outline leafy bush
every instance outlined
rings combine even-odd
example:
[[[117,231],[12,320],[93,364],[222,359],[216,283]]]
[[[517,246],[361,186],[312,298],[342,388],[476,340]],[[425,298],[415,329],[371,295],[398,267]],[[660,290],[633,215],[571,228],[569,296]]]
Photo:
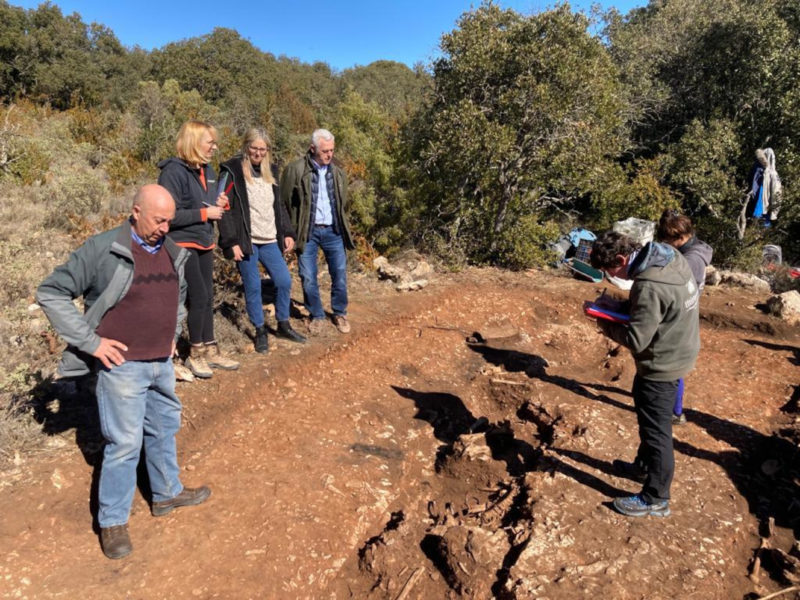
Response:
[[[48,206],[49,214],[46,224],[51,227],[70,229],[74,227],[74,217],[88,217],[99,213],[108,199],[110,191],[108,186],[101,173],[87,167],[68,172],[63,172],[46,186],[40,189],[38,193]]]
[[[574,210],[585,197],[599,191],[603,174],[614,168],[614,160],[624,147],[622,98],[615,68],[603,44],[587,32],[589,22],[583,15],[572,13],[567,5],[527,18],[488,2],[461,17],[458,28],[441,39],[444,56],[434,63],[433,93],[421,112],[410,123],[405,138],[410,146],[406,151],[416,175],[411,179],[417,201],[423,206],[423,225],[434,228],[452,243],[457,243],[474,262],[511,261],[517,266],[537,260],[531,246],[541,238],[534,224],[543,213]],[[519,234],[534,236],[528,241],[510,243],[510,232],[516,228]],[[512,248],[523,252],[525,258],[515,261]]]
[[[547,244],[559,236],[558,226],[554,222],[540,223],[536,215],[525,215],[519,219],[500,237],[497,249],[498,262],[507,266],[511,269],[519,270],[534,267],[540,267],[552,262],[555,257],[554,253],[547,249]]]

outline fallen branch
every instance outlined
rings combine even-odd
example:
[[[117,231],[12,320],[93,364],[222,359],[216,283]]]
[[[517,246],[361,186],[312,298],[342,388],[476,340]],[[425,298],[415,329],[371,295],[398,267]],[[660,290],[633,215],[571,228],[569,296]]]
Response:
[[[793,586],[779,591],[760,598],[758,600],[768,600],[793,591],[800,591],[800,586]]]
[[[495,378],[491,379],[490,378],[490,382],[494,384],[502,384],[515,386],[519,386],[526,385],[526,382],[520,382],[508,380],[498,379],[493,379]]]
[[[769,548],[769,544],[767,538],[762,537],[759,548],[756,551],[754,559],[749,577],[753,582],[758,583],[760,575],[761,561],[761,555],[763,550]]]
[[[425,567],[418,567],[411,575],[404,586],[400,593],[396,598],[396,600],[405,600],[408,596],[416,582],[425,571]]]

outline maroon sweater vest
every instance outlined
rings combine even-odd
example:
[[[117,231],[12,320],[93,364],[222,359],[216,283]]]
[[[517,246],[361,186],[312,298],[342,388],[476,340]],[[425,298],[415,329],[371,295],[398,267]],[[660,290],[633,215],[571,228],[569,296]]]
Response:
[[[129,348],[122,353],[125,359],[141,361],[165,358],[170,356],[176,328],[179,291],[178,278],[169,254],[163,247],[153,256],[133,240],[132,247],[134,270],[132,284],[123,298],[104,315],[96,331],[97,335],[122,342]]]

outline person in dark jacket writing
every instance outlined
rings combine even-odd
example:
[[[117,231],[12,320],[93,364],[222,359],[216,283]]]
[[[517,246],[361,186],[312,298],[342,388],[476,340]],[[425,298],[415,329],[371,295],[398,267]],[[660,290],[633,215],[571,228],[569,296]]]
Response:
[[[40,285],[35,296],[57,333],[69,343],[59,366],[60,375],[75,376],[97,372],[96,395],[101,429],[105,442],[98,489],[98,516],[102,550],[108,558],[119,559],[133,551],[127,526],[137,480],[137,466],[143,446],[152,496],[151,514],[161,517],[178,507],[200,504],[210,496],[209,487],[185,488],[180,480],[175,438],[180,426],[181,404],[175,393],[175,379],[171,357],[180,332],[185,292],[184,268],[189,254],[165,236],[176,209],[170,193],[159,185],[143,186],[134,199],[130,222],[90,238]],[[85,311],[82,315],[72,300],[83,296]]]
[[[185,272],[188,288],[188,330],[191,347],[187,365],[195,377],[208,378],[212,376],[211,367],[232,370],[238,369],[239,363],[220,352],[214,333],[213,308],[214,229],[212,223],[221,219],[228,204],[226,194],[218,192],[215,172],[209,163],[217,147],[216,129],[209,124],[197,121],[187,121],[179,130],[176,143],[177,156],[160,162],[157,166],[162,170],[157,181],[172,194],[176,204],[176,213],[167,236],[190,253]]]
[[[617,311],[629,310],[630,320],[626,324],[602,320],[597,321],[603,333],[632,351],[636,366],[632,392],[639,428],[640,442],[635,462],[614,461],[615,467],[628,476],[644,482],[642,492],[633,496],[616,498],[613,503],[618,512],[630,516],[669,516],[670,485],[674,474],[674,457],[672,441],[672,413],[679,379],[686,376],[694,367],[699,350],[699,292],[690,268],[683,256],[668,245],[651,242],[642,247],[621,233],[607,232],[594,241],[590,258],[592,266],[611,276],[633,280],[627,307],[610,306]]]
[[[289,321],[292,279],[283,254],[293,251],[295,234],[285,206],[280,200],[276,176],[271,163],[271,150],[269,137],[263,129],[252,128],[244,136],[240,154],[220,165],[220,176],[227,181],[226,186],[230,209],[219,223],[220,238],[219,243],[226,257],[235,261],[242,279],[248,316],[255,329],[255,350],[263,354],[269,350],[262,300],[259,262],[266,269],[276,288],[275,312],[278,336],[303,344],[307,340],[293,329]]]

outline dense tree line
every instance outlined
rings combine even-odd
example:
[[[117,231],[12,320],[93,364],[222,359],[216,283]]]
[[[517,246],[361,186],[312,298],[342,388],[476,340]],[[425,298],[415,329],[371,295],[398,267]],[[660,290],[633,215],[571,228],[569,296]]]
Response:
[[[96,212],[100,195],[152,178],[157,160],[172,154],[173,137],[186,118],[207,119],[219,127],[224,158],[235,152],[240,132],[256,123],[268,127],[279,159],[285,162],[304,150],[310,130],[323,125],[337,134],[337,156],[351,178],[354,224],[364,246],[387,252],[411,243],[455,262],[489,263],[521,268],[548,261],[547,244],[562,231],[578,224],[599,230],[624,217],[654,218],[666,207],[682,207],[716,249],[719,263],[752,261],[765,243],[782,244],[786,258],[800,259],[800,208],[796,182],[800,173],[800,6],[779,0],[652,0],[643,8],[588,17],[563,4],[529,17],[486,2],[461,17],[455,29],[441,37],[442,56],[424,68],[383,61],[334,73],[325,63],[308,64],[259,50],[233,30],[218,28],[206,35],[168,44],[152,52],[124,47],[107,27],[84,23],[78,14],[65,16],[51,3],[27,10],[0,3],[0,176],[23,185],[64,185],[52,197],[62,198],[65,210]],[[769,230],[751,223],[742,238],[737,225],[756,148],[773,147],[785,188],[782,216]],[[72,173],[93,183],[60,181],[54,175],[53,138],[66,133],[77,161]],[[63,190],[94,189],[90,203]],[[41,125],[50,118],[59,122],[48,129]]]

